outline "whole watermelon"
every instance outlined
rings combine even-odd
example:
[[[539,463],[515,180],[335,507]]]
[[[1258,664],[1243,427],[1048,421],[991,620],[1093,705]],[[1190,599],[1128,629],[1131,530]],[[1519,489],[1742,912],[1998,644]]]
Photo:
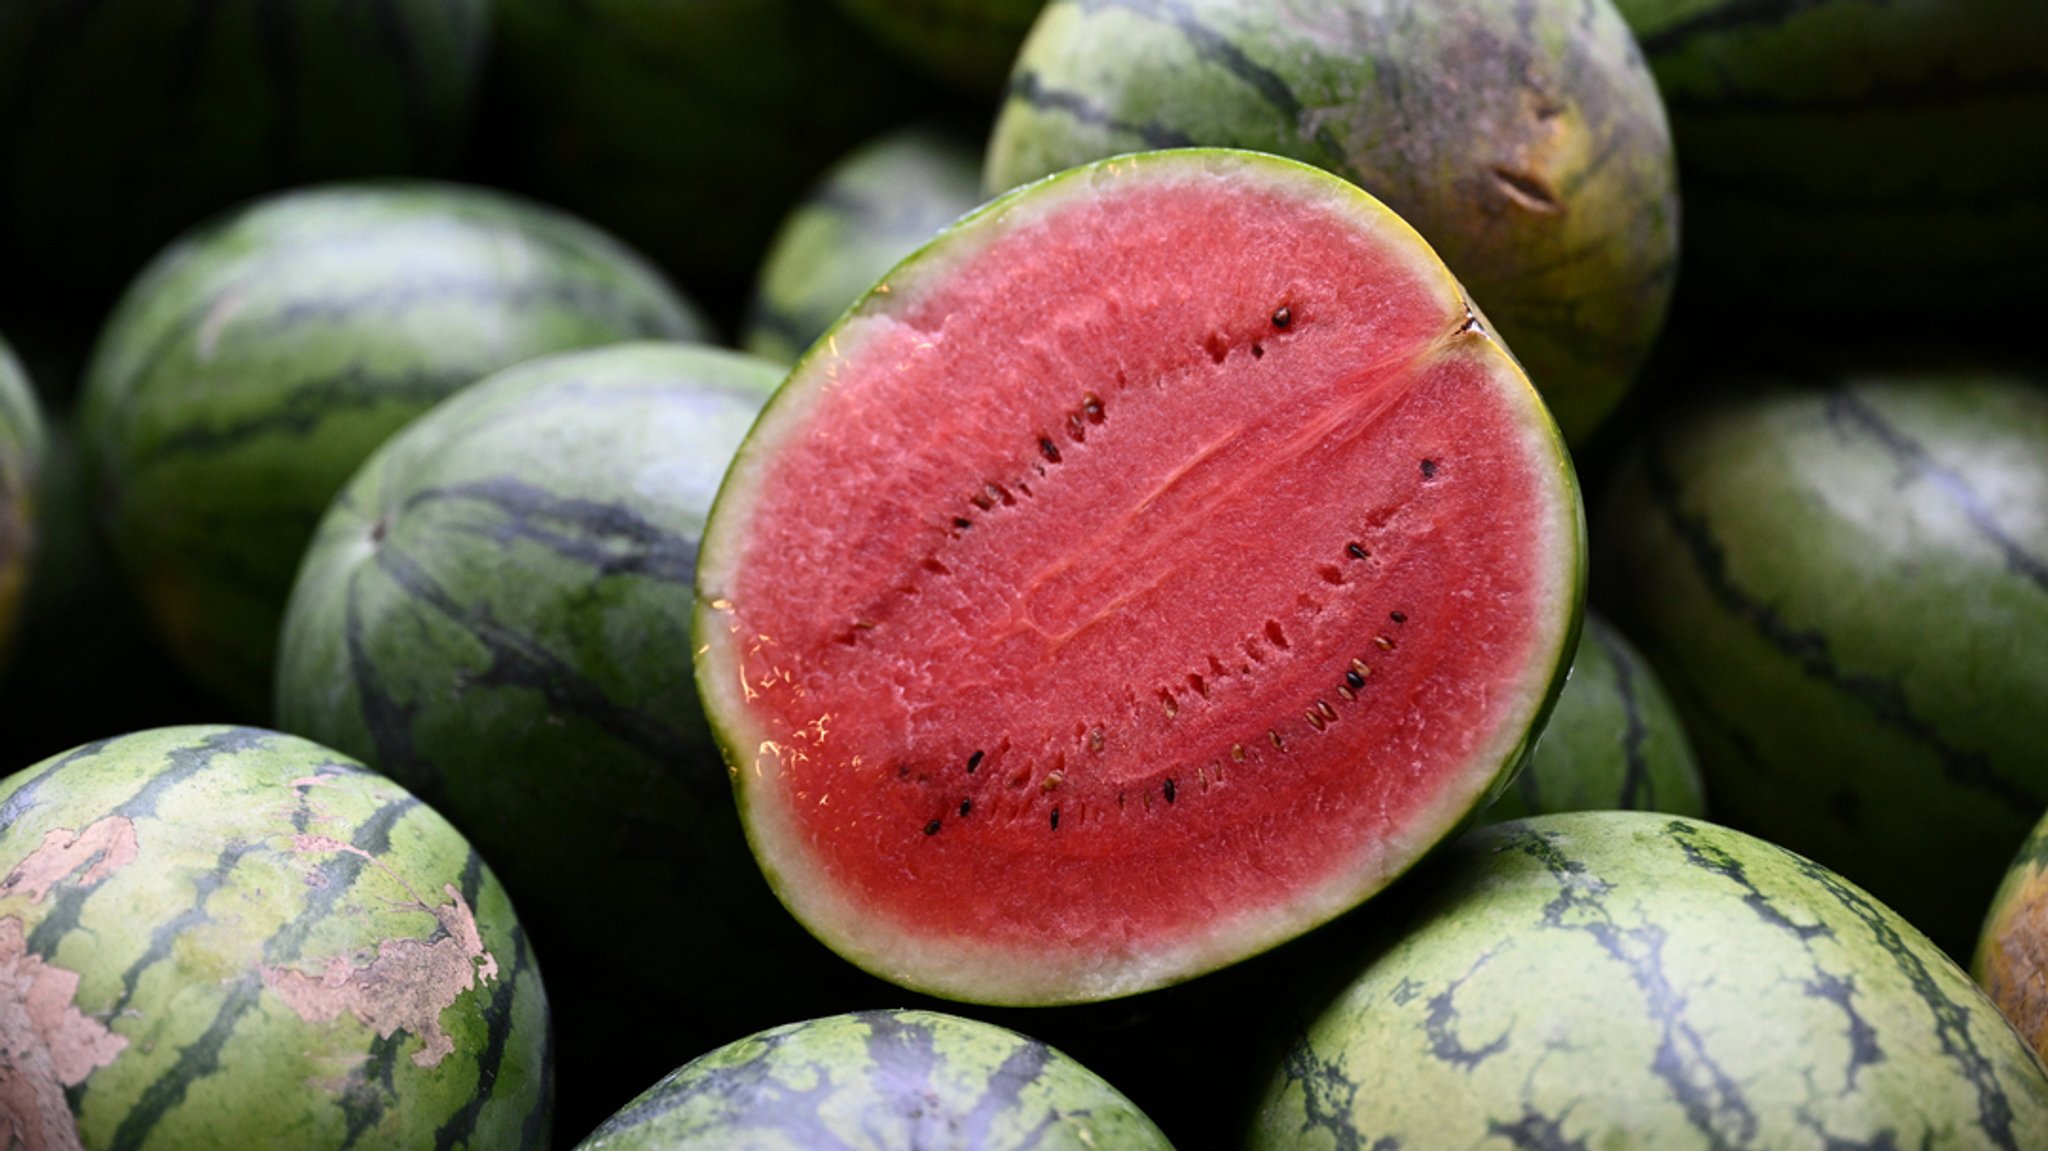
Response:
[[[1703,783],[1681,719],[1656,674],[1629,640],[1600,613],[1588,609],[1567,681],[1539,739],[1511,785],[1481,815],[1482,822],[1500,822],[1539,814],[1610,809],[1650,810],[1695,817],[1706,815]]]
[[[1289,156],[1337,173],[1386,202],[1435,247],[1525,366],[1572,444],[1583,445],[1629,390],[1661,327],[1677,269],[1679,213],[1671,140],[1656,86],[1612,0],[1454,0],[1425,4],[1380,0],[1054,0],[1043,10],[1021,53],[989,142],[984,179],[995,192],[1074,164],[1143,149],[1193,145],[1246,148]]]
[[[791,364],[850,306],[899,261],[981,201],[978,152],[959,136],[934,127],[911,127],[869,140],[834,164],[781,224],[759,270],[741,341],[749,352]]]
[[[1924,326],[1929,315],[1978,317],[2007,300],[2038,296],[2038,269],[2048,256],[2048,129],[2048,6],[2033,0],[1952,0],[1906,3],[1845,0],[1761,4],[1748,0],[1616,0],[1637,35],[1669,109],[1684,195],[1688,295],[1759,320],[1775,316],[1881,314]],[[1968,329],[1979,343],[1997,327],[1978,322]]]
[[[705,515],[732,453],[784,370],[766,360],[709,347],[636,343],[546,357],[495,373],[431,409],[380,446],[337,497],[313,538],[290,599],[281,632],[276,708],[280,726],[361,758],[440,809],[480,847],[512,890],[556,981],[565,1116],[593,1101],[592,1124],[616,1107],[618,1082],[652,1079],[692,1052],[798,1014],[831,1011],[853,970],[807,936],[774,900],[747,849],[691,676],[692,577]],[[611,1019],[654,1011],[674,1017],[658,1029],[621,1035]]]
[[[1308,998],[1302,1023],[1273,1068],[1249,1144],[1256,1151],[1308,1148],[1589,1148],[1667,1151],[1815,1148],[2023,1151],[2048,1145],[2048,1074],[1987,998],[1919,931],[1843,877],[1775,845],[1714,825],[1645,811],[1547,815],[1471,833],[1414,876],[1410,917],[1330,954],[1328,999]]]
[[[1677,703],[1698,756],[1716,818],[1811,856],[1868,888],[1959,956],[1966,956],[2005,867],[2048,805],[2048,729],[2035,721],[2048,694],[2048,649],[2026,638],[2048,634],[2048,390],[2031,376],[1953,368],[1840,370],[1806,380],[1738,378],[1655,421],[1614,480],[1597,523],[1597,581],[1604,607],[1641,647]]]
[[[783,1025],[731,1042],[681,1067],[628,1104],[576,1146],[583,1151],[896,1151],[1172,1151],[1163,1133],[1112,1085],[1055,1049],[1003,1027],[932,1011],[877,1009]]]
[[[212,1151],[223,1148],[546,1148],[551,1064],[546,990],[503,887],[458,832],[399,786],[305,740],[250,727],[160,728],[88,744],[0,781],[0,1145],[33,1149]]]
[[[11,348],[0,338],[0,666],[4,666],[35,557],[38,528],[38,492],[44,457],[44,427],[39,401]]]
[[[333,494],[380,441],[435,402],[492,371],[541,354],[637,338],[693,339],[705,334],[701,320],[656,272],[605,234],[558,212],[479,187],[410,183],[313,187],[254,202],[182,238],[140,274],[98,339],[80,401],[79,426],[103,524],[129,583],[175,656],[206,687],[245,716],[267,713],[278,624],[302,553]]]
[[[457,159],[467,134],[489,39],[490,0],[287,0],[259,3],[167,3],[162,0],[17,0],[0,6],[0,265],[11,270],[0,296],[71,290],[96,313],[151,254],[200,220],[253,195],[319,180],[447,173]]]

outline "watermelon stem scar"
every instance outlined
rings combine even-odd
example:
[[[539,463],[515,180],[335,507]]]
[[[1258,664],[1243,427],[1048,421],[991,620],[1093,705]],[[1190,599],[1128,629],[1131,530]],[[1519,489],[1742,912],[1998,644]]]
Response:
[[[1451,830],[1513,769],[1562,680],[1583,599],[1583,516],[1568,456],[1546,409],[1450,275],[1411,228],[1358,189],[1305,166],[1258,154],[1191,149],[1110,160],[1045,179],[974,213],[899,266],[797,365],[738,453],[710,517],[698,571],[697,676],[759,862],[783,901],[820,938],[870,970],[927,992],[992,1003],[1064,1002],[1130,993],[1195,976],[1305,931],[1375,893]]]

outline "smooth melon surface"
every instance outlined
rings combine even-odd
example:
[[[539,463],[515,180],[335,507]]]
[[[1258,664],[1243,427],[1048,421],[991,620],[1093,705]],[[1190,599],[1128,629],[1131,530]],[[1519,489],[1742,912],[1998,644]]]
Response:
[[[1468,814],[1514,763],[1562,677],[1582,600],[1582,515],[1567,456],[1540,399],[1425,244],[1378,201],[1306,166],[1249,154],[1195,150],[1103,163],[1032,186],[974,215],[903,265],[800,364],[741,450],[714,510],[699,568],[699,675],[762,866],[799,919],[854,961],[915,988],[990,1002],[1091,999],[1165,984],[1267,948],[1353,905],[1397,875]]]

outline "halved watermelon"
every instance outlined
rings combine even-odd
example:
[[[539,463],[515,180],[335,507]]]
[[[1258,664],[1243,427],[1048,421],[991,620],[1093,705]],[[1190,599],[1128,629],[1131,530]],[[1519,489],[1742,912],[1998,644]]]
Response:
[[[708,524],[698,571],[698,684],[730,765],[755,855],[787,906],[822,940],[876,974],[939,996],[986,1003],[1069,1002],[1163,986],[1264,950],[1352,907],[1403,872],[1507,778],[1562,682],[1583,604],[1583,508],[1563,440],[1528,379],[1424,241],[1388,209],[1349,183],[1298,163],[1253,153],[1191,149],[1122,157],[1048,177],[973,213],[895,269],[799,363],[740,449]]]

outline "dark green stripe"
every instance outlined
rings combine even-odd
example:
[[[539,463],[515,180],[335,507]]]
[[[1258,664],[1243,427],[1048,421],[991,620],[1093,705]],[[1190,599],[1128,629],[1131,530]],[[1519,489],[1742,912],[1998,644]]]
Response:
[[[1010,80],[1007,92],[1009,98],[1020,100],[1039,111],[1058,111],[1083,124],[1105,128],[1116,133],[1137,136],[1148,148],[1158,149],[1193,146],[1195,140],[1176,129],[1157,124],[1135,124],[1114,119],[1107,110],[1094,103],[1081,93],[1046,87],[1037,73],[1029,70],[1019,72]]]
[[[1444,990],[1431,998],[1426,1005],[1428,1010],[1424,1025],[1433,1058],[1451,1065],[1468,1073],[1489,1058],[1506,1050],[1512,1031],[1512,1024],[1505,1026],[1499,1035],[1479,1048],[1467,1047],[1455,1030],[1459,1017],[1455,1002],[1455,994],[1492,956],[1488,953],[1480,956],[1465,974],[1447,984]]]
[[[260,975],[251,971],[232,983],[211,1025],[193,1044],[181,1049],[173,1068],[149,1084],[122,1119],[109,1145],[109,1151],[140,1151],[158,1122],[182,1103],[190,1086],[218,1070],[221,1051],[242,1017],[257,1004],[262,988]]]
[[[1999,552],[2009,570],[2048,593],[2048,562],[2032,554],[1999,523],[1996,514],[1962,474],[1938,462],[1926,448],[1849,390],[1838,386],[1827,397],[1826,412],[1831,422],[1860,430],[1871,436],[1904,472],[1927,481],[1966,517],[1972,528]]]
[[[180,455],[218,455],[245,443],[270,436],[306,437],[339,412],[399,405],[415,409],[428,408],[465,382],[435,369],[418,369],[403,373],[378,373],[356,362],[327,376],[291,387],[260,412],[216,423],[190,424],[135,453],[124,466],[130,475]]]
[[[299,915],[264,942],[261,958],[266,965],[275,967],[297,960],[309,932],[333,913],[333,909],[353,887],[369,863],[364,857],[350,852],[335,852],[317,864],[309,885],[310,893]],[[388,852],[391,828],[421,802],[410,795],[402,795],[382,805],[355,830],[350,843],[374,858]]]
[[[1025,1039],[1008,1055],[991,1076],[987,1088],[959,1124],[962,1146],[980,1148],[994,1145],[993,1126],[1000,1117],[1019,1108],[1025,1091],[1039,1081],[1052,1057],[1052,1050],[1036,1040]],[[1040,1123],[1020,1137],[1019,1146],[1034,1146],[1044,1131],[1060,1119],[1057,1111],[1049,1108]]]
[[[1615,671],[1616,689],[1624,708],[1625,722],[1622,744],[1624,756],[1624,777],[1616,805],[1620,809],[1655,809],[1656,798],[1643,748],[1649,731],[1643,720],[1635,688],[1636,669],[1630,654],[1603,628],[1590,626],[1585,629],[1600,648]]]
[[[413,1037],[402,1031],[394,1030],[390,1036],[372,1036],[368,1059],[350,1070],[346,1086],[340,1096],[338,1104],[346,1120],[345,1138],[338,1151],[350,1151],[364,1135],[374,1131],[390,1105],[397,1102],[398,1094],[393,1075],[398,1055],[404,1043]]]
[[[104,1016],[111,1018],[120,1015],[133,999],[141,974],[156,963],[168,958],[178,937],[186,931],[211,920],[205,907],[212,894],[224,886],[244,856],[261,847],[260,843],[240,840],[228,843],[219,854],[213,869],[195,880],[193,905],[153,929],[149,948],[131,964],[121,977],[122,990]]]
[[[489,666],[472,680],[480,686],[517,688],[539,692],[551,710],[587,717],[616,739],[659,764],[682,763],[689,747],[679,731],[665,722],[617,704],[567,662],[538,646],[532,639],[496,621],[488,610],[472,610],[457,601],[415,562],[387,539],[375,552],[376,565],[402,589],[470,634],[489,653]]]
[[[1989,755],[1949,745],[1932,723],[1915,713],[1899,685],[1879,677],[1847,672],[1836,663],[1826,636],[1816,631],[1795,629],[1780,616],[1775,607],[1740,588],[1729,574],[1726,556],[1705,515],[1685,511],[1683,486],[1663,454],[1661,442],[1654,437],[1645,456],[1647,486],[1657,508],[1689,557],[1695,573],[1714,600],[1813,680],[1863,707],[1879,724],[1893,729],[1937,758],[1944,777],[1957,784],[1981,792],[2035,819],[2048,804],[2025,787],[1999,774]]]
[[[402,701],[386,689],[364,638],[364,624],[361,613],[362,570],[357,568],[350,573],[346,589],[344,621],[344,642],[358,710],[370,737],[376,767],[429,803],[440,803],[445,799],[444,778],[439,766],[417,748],[410,729],[420,704]]]
[[[634,575],[687,588],[693,586],[698,549],[695,539],[672,532],[622,504],[560,496],[509,476],[425,490],[412,495],[403,506],[406,511],[442,501],[477,502],[501,512],[503,521],[456,523],[452,530],[485,537],[501,547],[520,541],[537,543],[557,555],[592,568],[601,577]]]
[[[1842,0],[1726,0],[1721,4],[1689,18],[1638,35],[1639,46],[1646,55],[1653,57],[1677,51],[1692,39],[1702,36],[1782,25],[1801,12],[1818,7],[1841,4]],[[1889,6],[1890,0],[1877,0],[1880,5]]]
[[[1643,998],[1643,1005],[1662,1034],[1650,1070],[1664,1082],[1690,1124],[1714,1147],[1743,1146],[1754,1140],[1760,1123],[1747,1101],[1741,1084],[1710,1055],[1704,1038],[1686,1018],[1688,1000],[1671,981],[1663,965],[1663,949],[1669,934],[1658,924],[1646,922],[1630,929],[1619,926],[1605,900],[1614,885],[1588,875],[1584,863],[1567,858],[1554,842],[1544,842],[1541,856],[1559,884],[1559,894],[1544,907],[1542,927],[1586,935],[1626,972]],[[1545,838],[1530,829],[1519,834],[1524,842]]]
[[[1977,1126],[2000,1151],[2022,1151],[2013,1130],[2014,1109],[1999,1080],[1997,1068],[1978,1046],[1970,1029],[1976,1015],[1968,1002],[1950,998],[1916,947],[1908,944],[1890,915],[1832,871],[1780,847],[1776,849],[1802,873],[1820,885],[1870,930],[1871,942],[1884,951],[1932,1015],[1942,1051],[1977,1093]],[[1988,1011],[1981,1018],[1999,1036],[2002,1022]],[[2017,1037],[2006,1031],[1999,1037],[2017,1043]],[[1931,1142],[1935,1136],[1930,1129],[1926,1139]],[[1952,967],[1944,970],[1959,978]]]
[[[37,806],[37,796],[42,786],[71,764],[102,754],[119,736],[85,744],[48,761],[40,773],[18,784],[0,805],[0,840],[4,838],[13,825]]]
[[[486,1028],[486,1044],[478,1056],[476,1089],[462,1107],[436,1130],[434,1146],[440,1151],[468,1145],[483,1107],[491,1099],[515,1019],[514,1006],[522,991],[522,981],[528,970],[528,954],[522,929],[515,925],[512,932],[514,952],[506,972],[501,975],[497,992],[491,996],[483,1011]],[[473,851],[470,858],[474,861],[478,858]]]

